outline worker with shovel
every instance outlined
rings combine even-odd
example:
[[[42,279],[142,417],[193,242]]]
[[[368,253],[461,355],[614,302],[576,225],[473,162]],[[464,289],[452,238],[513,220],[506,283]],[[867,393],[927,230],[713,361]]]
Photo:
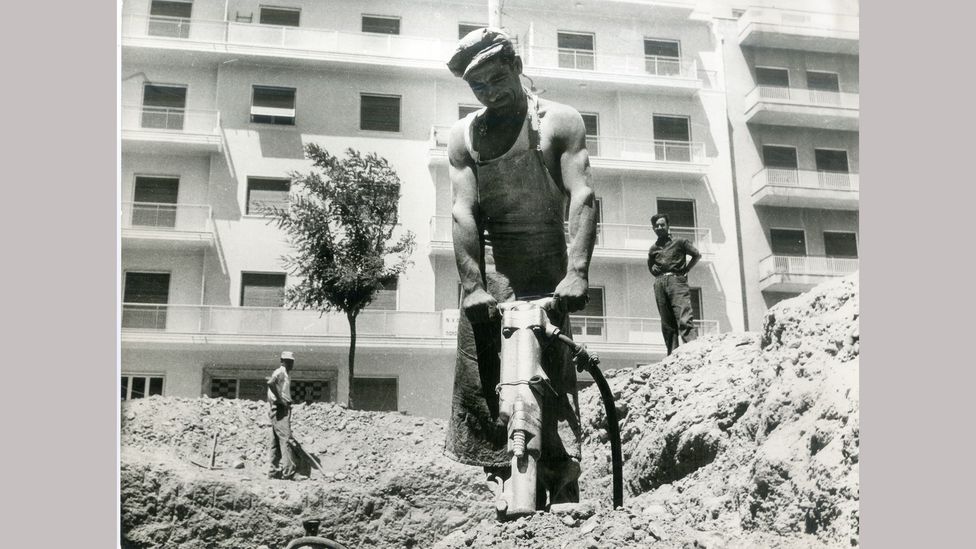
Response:
[[[295,461],[293,451],[289,443],[292,436],[291,429],[291,409],[292,403],[290,391],[290,373],[294,366],[295,360],[294,354],[289,351],[283,351],[280,357],[280,365],[273,373],[267,382],[268,390],[267,397],[270,404],[270,418],[272,427],[271,446],[271,469],[269,473],[269,478],[293,479],[295,472]]]

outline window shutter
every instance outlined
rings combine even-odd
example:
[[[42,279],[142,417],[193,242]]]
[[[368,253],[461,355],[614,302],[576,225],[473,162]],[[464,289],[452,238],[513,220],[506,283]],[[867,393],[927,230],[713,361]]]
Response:
[[[838,150],[829,150],[815,149],[815,157],[817,170],[822,171],[849,173],[848,159],[846,151]]]
[[[787,147],[763,145],[763,156],[764,166],[768,168],[797,169],[797,153],[795,148]]]
[[[646,39],[644,41],[644,53],[649,56],[668,57],[679,58],[679,42],[668,40]]]
[[[292,9],[261,7],[260,16],[260,24],[297,27],[299,26],[300,16],[300,9]]]
[[[242,273],[242,288],[241,305],[255,307],[284,307],[284,294],[286,278],[286,274]]]
[[[825,255],[829,257],[841,257],[854,258],[858,257],[856,234],[852,232],[824,232]]]
[[[169,17],[176,17],[187,18],[191,17],[192,2],[169,1],[153,0],[150,7],[150,15],[154,16]]]
[[[784,87],[789,87],[789,73],[787,69],[770,68],[762,67],[756,67],[756,83],[761,86]]]
[[[135,181],[135,185],[133,195],[133,202],[140,203],[151,203],[176,204],[178,195],[179,182],[179,178],[169,178],[145,176],[138,176]]]
[[[657,213],[663,213],[668,215],[670,227],[696,227],[694,201],[690,200],[677,200],[657,199]]]
[[[590,34],[564,33],[557,33],[557,42],[558,48],[593,51],[594,47],[594,36]]]
[[[361,129],[366,130],[400,132],[400,96],[380,96],[363,94],[361,98]]]
[[[803,230],[783,229],[770,229],[770,241],[772,253],[776,255],[806,256],[805,235]]]
[[[168,300],[168,294],[170,282],[170,273],[151,273],[127,272],[125,278],[125,289],[123,299],[123,303],[139,303],[166,304]]]
[[[186,94],[187,88],[184,86],[178,86],[151,84],[148,83],[144,85],[143,104],[146,107],[174,108],[179,109],[185,108],[186,102]]]
[[[362,16],[362,32],[377,33],[396,35],[400,35],[400,19],[391,17],[367,16]]]
[[[653,122],[654,140],[681,141],[690,141],[690,135],[689,120],[685,117],[653,115]]]
[[[277,207],[282,209],[287,208],[289,201],[290,181],[278,179],[248,178],[247,214],[262,214],[265,208]]]

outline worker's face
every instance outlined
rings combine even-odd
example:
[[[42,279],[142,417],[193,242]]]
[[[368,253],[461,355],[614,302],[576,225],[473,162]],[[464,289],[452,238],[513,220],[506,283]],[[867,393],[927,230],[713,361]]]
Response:
[[[282,365],[286,368],[286,371],[290,371],[292,370],[294,365],[294,361],[292,360],[285,359],[281,360]]]
[[[512,63],[508,63],[496,58],[491,60],[472,70],[465,78],[476,98],[480,103],[493,110],[507,110],[516,108],[524,94],[519,76],[521,69],[521,62],[518,58]]]
[[[659,218],[654,224],[653,229],[657,236],[663,238],[667,236],[669,232],[669,225],[667,221],[663,218]]]

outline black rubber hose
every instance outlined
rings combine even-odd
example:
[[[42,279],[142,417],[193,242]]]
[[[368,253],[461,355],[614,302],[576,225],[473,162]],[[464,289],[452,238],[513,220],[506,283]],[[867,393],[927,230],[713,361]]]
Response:
[[[578,369],[585,369],[593,378],[600,392],[605,408],[608,426],[608,432],[611,449],[613,484],[613,508],[615,509],[623,506],[622,450],[618,417],[612,392],[599,367],[599,359],[594,355],[589,355],[583,346],[577,343],[564,334],[557,332],[557,337],[572,348]]]

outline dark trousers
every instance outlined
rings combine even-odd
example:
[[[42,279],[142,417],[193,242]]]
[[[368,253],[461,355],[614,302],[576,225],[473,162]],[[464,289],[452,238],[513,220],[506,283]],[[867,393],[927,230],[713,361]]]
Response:
[[[686,276],[667,275],[656,278],[653,286],[657,305],[661,321],[662,332],[669,356],[679,345],[679,338],[687,343],[697,338],[697,332],[693,322],[693,315],[691,303],[691,298]]]
[[[269,414],[272,425],[272,433],[270,446],[271,468],[271,474],[281,473],[282,478],[291,478],[295,472],[295,462],[292,449],[288,442],[291,438],[290,413],[290,408],[286,406],[273,406]]]

